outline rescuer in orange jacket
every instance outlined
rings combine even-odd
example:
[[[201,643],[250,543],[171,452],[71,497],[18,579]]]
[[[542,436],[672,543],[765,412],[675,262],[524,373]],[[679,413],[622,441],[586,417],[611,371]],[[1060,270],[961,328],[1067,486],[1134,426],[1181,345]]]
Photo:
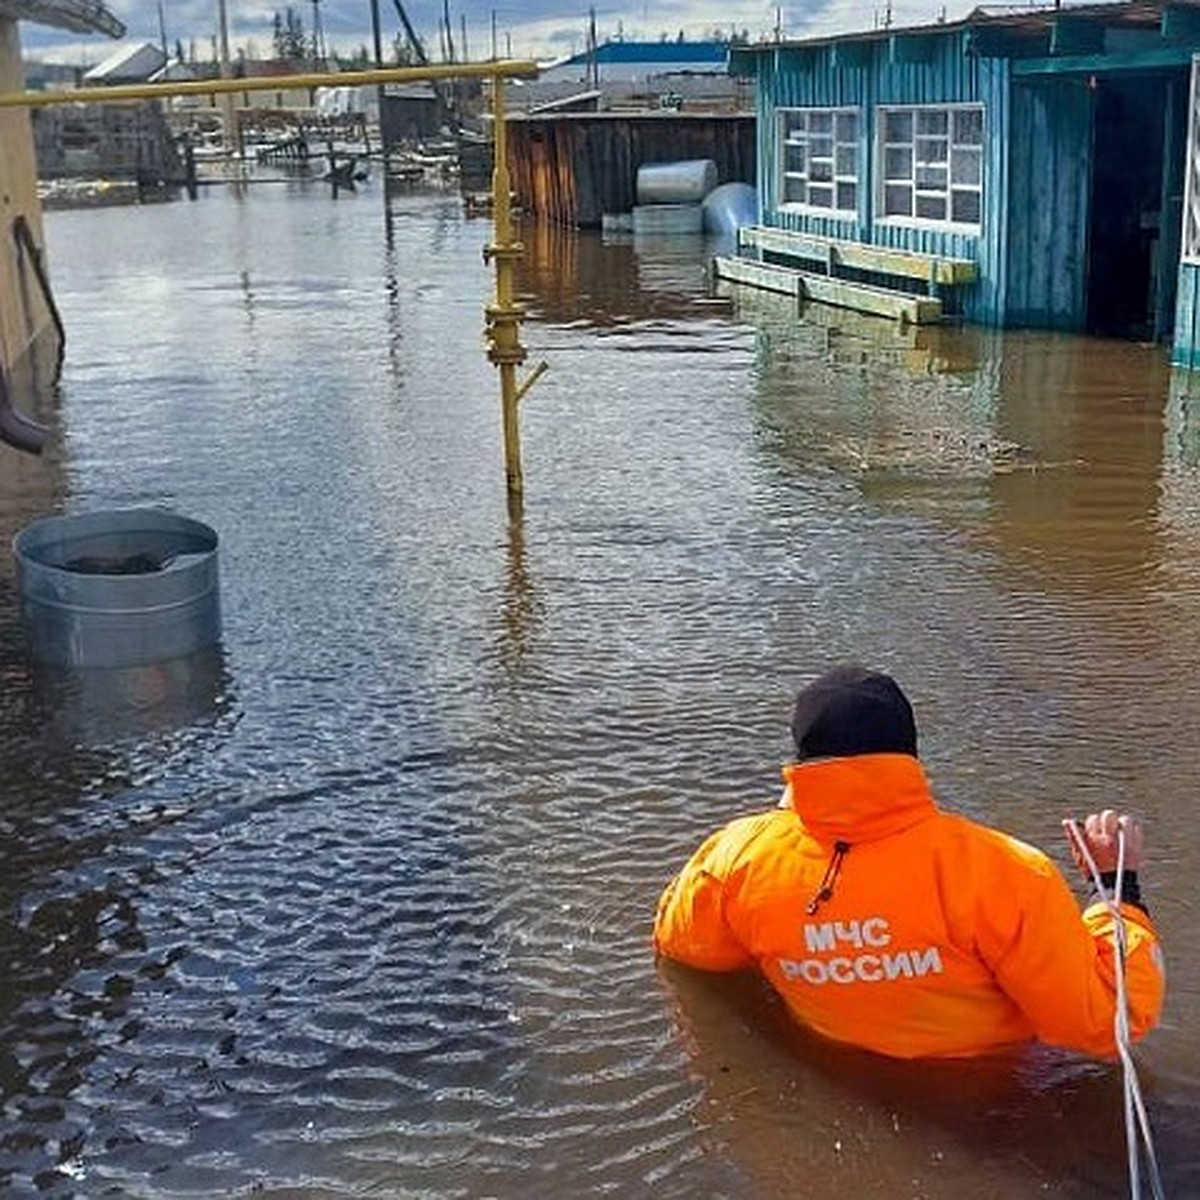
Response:
[[[1032,1039],[1102,1057],[1115,1053],[1114,919],[1103,901],[1090,903],[1081,914],[1067,883],[1047,855],[1007,835],[937,808],[917,754],[917,732],[909,701],[891,677],[856,667],[839,667],[804,689],[796,700],[792,727],[798,761],[784,768],[785,792],[777,809],[737,819],[706,840],[661,896],[653,938],[661,955],[713,972],[757,967],[801,1022],[827,1037],[898,1057],[975,1055]],[[1164,995],[1164,976],[1156,932],[1138,891],[1143,834],[1134,818],[1109,811],[1087,817],[1082,835],[1108,889],[1113,887],[1120,829],[1125,842],[1120,908],[1126,935],[1125,979],[1131,1038],[1140,1038],[1157,1022]]]

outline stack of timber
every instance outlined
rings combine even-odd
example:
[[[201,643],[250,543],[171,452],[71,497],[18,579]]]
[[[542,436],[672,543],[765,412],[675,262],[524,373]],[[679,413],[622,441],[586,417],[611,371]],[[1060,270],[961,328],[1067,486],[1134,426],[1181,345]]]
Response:
[[[713,259],[714,274],[720,279],[795,296],[798,301],[813,301],[919,325],[938,323],[943,319],[945,296],[954,289],[974,282],[978,273],[974,261],[797,232],[777,227],[751,225],[738,230],[738,255]]]

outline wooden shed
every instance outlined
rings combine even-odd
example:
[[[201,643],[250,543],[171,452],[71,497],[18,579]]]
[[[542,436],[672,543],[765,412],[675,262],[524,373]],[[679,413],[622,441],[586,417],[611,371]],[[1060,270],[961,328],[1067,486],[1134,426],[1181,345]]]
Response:
[[[853,304],[856,290],[870,303],[874,292],[922,298],[900,315],[935,320],[950,312],[987,326],[1052,328],[1142,339],[1174,340],[1177,361],[1200,361],[1195,345],[1200,272],[1200,216],[1183,217],[1200,206],[1190,195],[1197,162],[1193,54],[1200,49],[1200,5],[1178,0],[1137,1],[993,12],[981,8],[960,22],[734,48],[730,70],[756,80],[759,225],[742,231],[742,252],[727,269],[782,288],[797,270],[834,302]]]
[[[605,214],[627,213],[635,206],[637,172],[641,165],[707,158],[717,165],[718,182],[753,182],[755,174],[755,117],[751,114],[690,113],[643,111],[632,113],[604,112],[514,116],[509,119],[509,164],[513,188],[523,209],[540,219],[580,227],[599,227]]]

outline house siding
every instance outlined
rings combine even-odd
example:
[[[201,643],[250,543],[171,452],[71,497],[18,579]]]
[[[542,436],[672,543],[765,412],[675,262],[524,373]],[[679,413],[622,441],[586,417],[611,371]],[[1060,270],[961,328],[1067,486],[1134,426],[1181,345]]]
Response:
[[[861,62],[839,62],[835,45],[780,50],[759,60],[758,73],[759,189],[764,223],[798,231],[945,256],[974,259],[979,266],[979,282],[962,290],[962,313],[971,321],[998,325],[1004,316],[1007,162],[1009,119],[1009,73],[1006,59],[982,59],[966,53],[964,32],[929,39],[929,62],[893,62],[888,39],[858,45]],[[876,220],[874,162],[877,110],[882,105],[982,103],[984,110],[985,134],[983,218],[979,234]],[[790,107],[855,107],[861,110],[859,213],[854,220],[778,210],[780,168],[776,110]]]
[[[1014,86],[1010,136],[1010,184],[1007,197],[1010,216],[1004,325],[1081,331],[1086,322],[1086,300],[1089,194],[1092,171],[1092,94],[1083,78],[1071,78]]]

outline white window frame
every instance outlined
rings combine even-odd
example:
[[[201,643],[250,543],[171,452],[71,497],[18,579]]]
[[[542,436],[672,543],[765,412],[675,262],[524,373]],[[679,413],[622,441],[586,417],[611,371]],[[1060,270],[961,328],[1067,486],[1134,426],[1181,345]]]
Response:
[[[778,173],[777,212],[797,212],[846,220],[859,218],[864,181],[862,169],[861,141],[863,128],[862,109],[854,106],[830,107],[782,107],[777,114]],[[804,185],[805,200],[787,200],[788,182]],[[852,208],[839,205],[839,195],[848,187],[853,187],[854,202]],[[797,170],[789,161],[788,147],[803,154],[803,169]],[[818,154],[811,153],[812,138],[828,143],[827,152]],[[812,203],[811,195],[827,191],[831,204]],[[846,117],[854,119],[853,137],[843,136]],[[853,172],[845,170],[847,154],[852,160]],[[814,164],[822,171],[820,178],[812,178]],[[826,120],[830,126],[827,132],[818,128]]]
[[[878,222],[980,234],[983,226],[985,182],[986,115],[984,105],[977,103],[952,104],[884,105],[876,109],[876,212]],[[954,217],[955,195],[976,197],[977,217],[966,219]],[[902,192],[907,188],[910,199],[909,212],[887,211],[892,189]],[[889,128],[891,115],[910,115],[910,126],[907,136],[898,137]],[[962,118],[978,114],[978,141],[964,135]],[[929,211],[941,204],[941,216]],[[907,158],[907,168],[896,167]]]

